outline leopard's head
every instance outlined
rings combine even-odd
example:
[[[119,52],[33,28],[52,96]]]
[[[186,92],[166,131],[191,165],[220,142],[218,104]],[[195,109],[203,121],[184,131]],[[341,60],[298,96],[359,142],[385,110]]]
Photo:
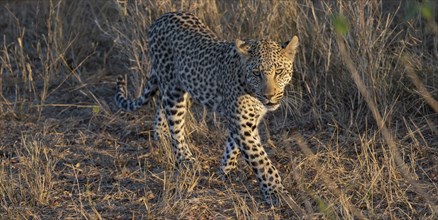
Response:
[[[240,40],[236,40],[235,44],[242,61],[246,84],[245,85],[252,95],[262,102],[267,110],[272,111],[276,109],[280,106],[280,102],[284,94],[284,88],[291,81],[293,70],[293,63],[295,58],[296,50],[299,44],[297,36],[294,36],[290,42],[283,47],[276,43],[270,40],[255,41],[251,40],[244,41]]]

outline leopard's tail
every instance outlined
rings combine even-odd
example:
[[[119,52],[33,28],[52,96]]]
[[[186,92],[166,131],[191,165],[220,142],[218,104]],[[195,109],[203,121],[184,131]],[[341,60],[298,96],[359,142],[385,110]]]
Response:
[[[133,111],[139,108],[150,101],[151,98],[155,95],[158,90],[157,76],[156,75],[152,73],[145,87],[142,92],[141,96],[135,99],[128,99],[128,95],[127,86],[125,79],[123,76],[119,76],[117,80],[117,89],[115,97],[115,101],[117,106],[122,109],[126,111]]]

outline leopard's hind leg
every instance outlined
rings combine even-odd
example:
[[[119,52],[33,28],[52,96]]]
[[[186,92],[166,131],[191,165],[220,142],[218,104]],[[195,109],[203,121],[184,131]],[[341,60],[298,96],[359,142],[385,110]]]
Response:
[[[161,95],[159,95],[156,104],[156,109],[154,121],[154,137],[153,137],[155,141],[161,140],[162,138],[167,136],[169,131],[164,109],[162,103]]]
[[[178,163],[180,165],[187,161],[187,162],[192,163],[194,160],[193,156],[188,146],[185,135],[185,116],[187,109],[187,98],[188,94],[178,87],[177,86],[173,87],[167,87],[172,88],[165,91],[163,95],[163,105],[171,136],[171,141],[172,147]]]

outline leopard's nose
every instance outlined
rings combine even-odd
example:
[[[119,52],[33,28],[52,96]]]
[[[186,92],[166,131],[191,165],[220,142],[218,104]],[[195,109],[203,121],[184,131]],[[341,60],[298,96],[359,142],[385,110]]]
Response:
[[[264,96],[264,98],[268,99],[266,100],[271,100],[272,98],[272,96],[273,98],[275,94],[271,94],[265,93]]]
[[[263,94],[262,92],[264,98],[270,101],[271,101],[271,100],[275,95],[276,94],[276,90],[275,86],[271,85],[274,83],[268,83],[263,90]]]

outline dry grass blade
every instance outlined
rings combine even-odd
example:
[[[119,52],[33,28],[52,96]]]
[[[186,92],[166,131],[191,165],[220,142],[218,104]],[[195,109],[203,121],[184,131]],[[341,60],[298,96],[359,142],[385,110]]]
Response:
[[[346,213],[352,212],[353,214],[352,218],[354,216],[358,218],[359,219],[367,219],[362,213],[359,209],[352,205],[348,198],[339,188],[334,182],[328,175],[322,174],[322,179],[324,183],[331,191],[334,194],[338,197],[343,204],[341,205],[346,208]],[[315,156],[310,148],[309,148],[301,135],[295,132],[296,133],[292,134],[292,138],[296,141],[302,152],[308,157],[315,157]],[[317,164],[318,168],[321,164]]]
[[[402,60],[405,65],[406,70],[409,77],[414,84],[422,98],[423,98],[436,113],[438,113],[438,101],[434,99],[434,98],[431,93],[430,93],[422,82],[419,78],[417,74],[416,75],[408,56],[409,55],[405,55],[402,59]]]
[[[357,86],[357,87],[367,103],[382,134],[391,151],[391,155],[394,159],[397,169],[408,182],[414,187],[415,191],[425,199],[434,213],[438,213],[438,206],[435,199],[432,199],[414,178],[415,175],[412,174],[402,158],[400,152],[395,143],[394,137],[391,133],[389,128],[385,125],[385,121],[381,115],[373,98],[371,95],[373,93],[367,89],[358,72],[352,60],[350,55],[347,51],[345,44],[342,38],[338,36],[337,41],[342,59],[343,59]],[[422,91],[424,94],[428,90]],[[430,104],[435,105],[433,102]],[[431,101],[429,97],[429,101]]]
[[[290,194],[279,193],[280,196],[282,200],[282,202],[283,200],[296,215],[299,219],[307,219],[306,217],[306,213],[296,202],[292,197]]]

